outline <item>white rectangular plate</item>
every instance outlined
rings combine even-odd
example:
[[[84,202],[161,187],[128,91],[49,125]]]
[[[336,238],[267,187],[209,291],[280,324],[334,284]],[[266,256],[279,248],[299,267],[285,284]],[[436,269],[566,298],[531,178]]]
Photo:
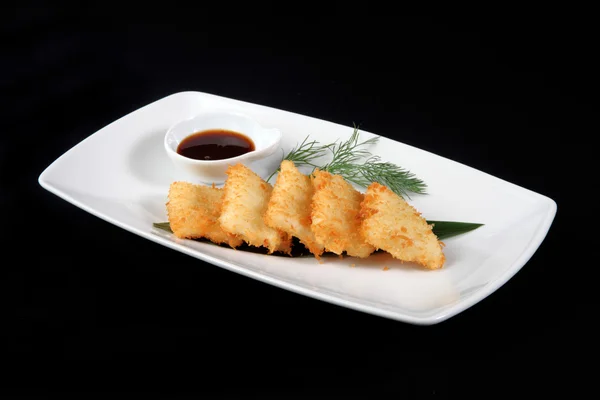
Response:
[[[203,110],[225,108],[246,113],[265,126],[280,128],[283,134],[282,150],[251,167],[265,179],[278,165],[283,155],[309,135],[323,143],[349,138],[353,128],[285,111],[199,92],[181,92],[158,100],[110,124],[79,143],[52,163],[39,177],[39,183],[50,192],[94,215],[142,237],[210,263],[282,288],[353,309],[414,324],[434,324],[450,318],[490,295],[514,275],[530,258],[546,236],[557,210],[556,203],[551,199],[453,161],[383,137],[370,151],[413,172],[428,184],[428,195],[413,195],[409,200],[427,219],[484,223],[479,229],[444,241],[447,260],[443,270],[429,271],[396,261],[386,254],[376,254],[366,259],[327,257],[321,265],[313,257],[289,258],[244,252],[190,240],[179,240],[169,233],[153,228],[153,223],[167,221],[165,205],[169,186],[175,180],[194,180],[174,167],[164,152],[162,141],[168,127],[179,120],[189,118]],[[361,139],[373,137],[372,133],[361,131]]]

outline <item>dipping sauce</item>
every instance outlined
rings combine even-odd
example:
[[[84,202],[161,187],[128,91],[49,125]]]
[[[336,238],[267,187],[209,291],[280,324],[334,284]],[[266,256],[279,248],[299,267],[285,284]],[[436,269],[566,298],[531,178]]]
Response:
[[[250,138],[238,132],[222,129],[213,129],[193,133],[180,142],[177,148],[177,153],[188,158],[199,160],[219,160],[226,159],[242,155],[255,150],[255,144]]]

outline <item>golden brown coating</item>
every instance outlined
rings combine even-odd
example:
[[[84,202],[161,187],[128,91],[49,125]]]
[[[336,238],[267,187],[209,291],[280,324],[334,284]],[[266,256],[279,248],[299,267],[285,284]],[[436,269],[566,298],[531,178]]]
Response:
[[[378,248],[390,253],[393,257],[404,261],[417,263],[429,269],[441,269],[445,262],[445,257],[443,251],[443,243],[438,240],[437,236],[433,233],[432,228],[416,209],[409,204],[401,197],[385,186],[378,183],[372,183],[367,189],[361,207],[361,233],[367,242]]]
[[[340,255],[345,251],[347,255],[366,259],[376,248],[368,243],[361,237],[359,231],[360,225],[359,212],[363,195],[353,187],[341,175],[333,175],[325,171],[315,170],[312,181],[314,190],[311,215],[312,222],[311,227],[316,239],[326,250]]]
[[[284,160],[280,166],[280,170],[269,201],[264,219],[267,226],[283,231],[290,235],[299,239],[318,260],[325,249],[316,240],[311,228],[311,204],[313,193],[313,187],[309,176],[303,174],[297,169],[292,161]]]
[[[166,205],[169,223],[174,235],[180,238],[194,239],[205,238],[217,244],[228,244],[232,247],[236,247],[242,244],[242,240],[223,231],[218,221],[223,195],[222,189],[185,182],[173,182],[170,186]]]
[[[267,226],[263,219],[273,188],[258,175],[243,164],[239,163],[226,169],[227,178],[223,189],[224,193],[221,213],[219,220],[221,227],[224,231],[239,237],[250,245],[258,247],[264,246],[269,249],[269,254],[278,251],[290,254],[291,250],[291,237],[286,233]]]

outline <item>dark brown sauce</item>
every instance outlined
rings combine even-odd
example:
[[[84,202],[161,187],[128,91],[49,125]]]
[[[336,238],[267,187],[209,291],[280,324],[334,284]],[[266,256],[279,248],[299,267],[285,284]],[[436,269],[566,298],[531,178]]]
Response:
[[[199,160],[222,160],[242,155],[255,150],[255,144],[250,138],[238,132],[222,129],[213,129],[209,130],[197,132],[185,138],[177,147],[177,153],[188,158]]]

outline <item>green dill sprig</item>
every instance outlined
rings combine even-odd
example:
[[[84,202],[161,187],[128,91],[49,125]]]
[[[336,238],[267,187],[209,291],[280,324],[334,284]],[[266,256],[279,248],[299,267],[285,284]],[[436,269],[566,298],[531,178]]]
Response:
[[[312,166],[314,169],[319,167],[313,163],[313,161],[327,154],[327,152],[331,145],[321,145],[315,140],[308,142],[309,134],[301,144],[295,147],[285,156],[281,159],[292,161],[296,167],[305,166]],[[268,183],[272,177],[281,170],[278,167],[266,180]]]
[[[426,194],[427,185],[421,180],[416,178],[414,174],[390,162],[382,162],[379,156],[370,156],[364,163],[355,165],[342,163],[334,164],[329,171],[344,176],[346,180],[354,183],[362,187],[368,187],[372,182],[377,182],[388,187],[394,192],[404,197],[410,198],[410,193],[422,194]]]
[[[337,141],[333,143],[328,147],[332,154],[332,160],[321,168],[331,173],[338,173],[336,172],[340,165],[357,165],[360,160],[370,156],[372,153],[360,147],[377,144],[379,137],[374,137],[363,142],[359,142],[359,134],[358,127],[355,126],[352,134],[349,139],[338,144]]]
[[[368,187],[372,182],[377,182],[388,187],[397,194],[403,197],[410,197],[409,193],[425,194],[427,186],[423,181],[417,178],[414,174],[391,162],[383,162],[379,156],[374,156],[363,147],[376,144],[380,137],[371,138],[359,143],[359,132],[356,125],[353,132],[347,141],[329,146],[332,153],[332,160],[321,169],[343,176],[346,180],[362,187]]]
[[[348,181],[365,188],[373,182],[377,182],[388,187],[397,194],[403,197],[410,197],[408,193],[426,194],[426,184],[412,173],[391,162],[383,162],[379,156],[374,156],[367,150],[368,146],[377,144],[379,140],[378,136],[359,142],[359,129],[355,124],[353,132],[348,140],[340,142],[336,141],[326,145],[319,144],[316,140],[308,141],[308,135],[302,143],[292,149],[282,160],[288,160],[293,161],[296,167],[307,166],[313,167],[313,171],[317,168],[331,173],[340,175]],[[315,164],[316,160],[328,154],[332,155],[330,162],[320,166]],[[279,168],[268,177],[267,182],[278,172]]]

